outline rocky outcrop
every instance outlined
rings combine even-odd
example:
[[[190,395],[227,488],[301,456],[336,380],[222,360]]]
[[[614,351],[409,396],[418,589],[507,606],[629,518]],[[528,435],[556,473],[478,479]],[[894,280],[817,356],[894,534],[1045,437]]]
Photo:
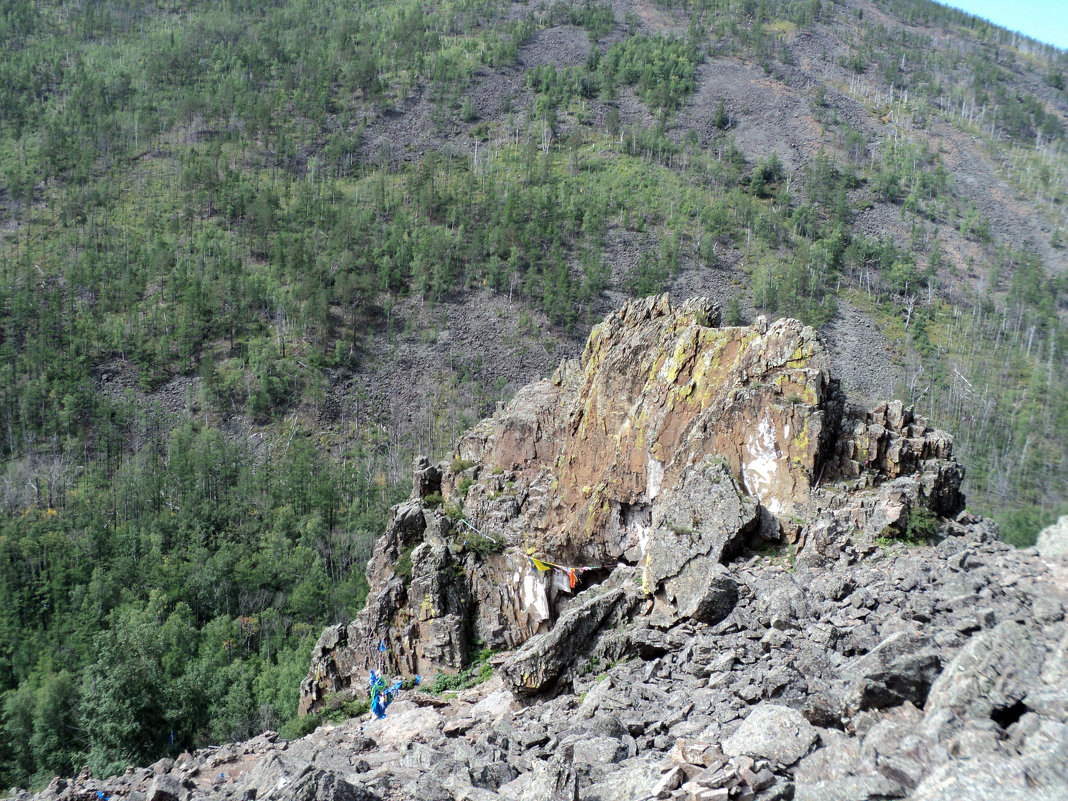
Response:
[[[814,330],[791,319],[745,327],[717,327],[718,309],[699,298],[674,306],[666,295],[629,303],[593,329],[580,360],[564,361],[551,379],[528,385],[511,402],[459,439],[453,459],[436,466],[417,460],[411,500],[395,508],[369,567],[371,590],[366,608],[350,626],[328,628],[313,652],[312,667],[302,687],[302,709],[314,710],[326,694],[350,691],[372,665],[407,674],[463,668],[474,646],[512,649],[552,627],[577,592],[622,568],[636,568],[653,615],[664,622],[690,617],[710,624],[730,613],[735,597],[718,567],[756,541],[792,541],[810,565],[836,559],[846,543],[873,549],[878,538],[906,533],[916,514],[954,515],[962,505],[959,487],[964,472],[951,458],[952,440],[896,401],[867,411],[847,405],[830,371],[830,356]],[[529,558],[589,570],[540,572]]]
[[[405,689],[384,720],[351,720],[288,744],[269,734],[248,743],[209,749],[99,782],[86,775],[48,788],[41,801],[95,797],[358,799],[489,801],[778,800],[1068,798],[1068,568],[1045,547],[1018,551],[998,541],[994,524],[960,511],[961,468],[951,458],[951,441],[897,402],[862,411],[841,399],[816,334],[792,320],[746,328],[714,328],[715,310],[699,300],[674,307],[661,297],[629,305],[596,328],[581,362],[563,364],[552,380],[533,385],[462,438],[453,459],[439,465],[416,461],[411,499],[395,507],[371,561],[368,605],[355,622],[324,631],[302,688],[302,707],[313,713],[328,695],[361,695],[368,664],[399,674],[463,667],[475,643],[499,650],[491,680],[448,699]]]

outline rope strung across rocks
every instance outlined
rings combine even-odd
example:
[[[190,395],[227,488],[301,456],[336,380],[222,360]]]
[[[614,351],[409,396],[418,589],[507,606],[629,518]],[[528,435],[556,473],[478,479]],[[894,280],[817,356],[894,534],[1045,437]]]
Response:
[[[468,521],[461,517],[459,522],[475,533],[499,546],[503,545],[503,541],[497,539],[487,534],[475,527]],[[465,538],[464,540],[465,544],[469,544]]]

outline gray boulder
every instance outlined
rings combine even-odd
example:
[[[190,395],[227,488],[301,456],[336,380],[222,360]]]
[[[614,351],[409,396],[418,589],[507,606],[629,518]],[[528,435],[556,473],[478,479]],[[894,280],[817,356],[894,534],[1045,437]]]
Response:
[[[626,593],[621,587],[595,596],[582,604],[568,609],[549,632],[531,638],[501,666],[501,675],[514,692],[525,695],[537,694],[549,688],[573,662],[575,658],[589,648],[593,636],[609,616],[623,600]]]
[[[818,738],[817,730],[795,709],[768,703],[762,703],[755,708],[743,722],[736,732],[722,743],[723,753],[729,756],[748,756],[765,758],[784,766],[792,765],[807,753]]]
[[[928,721],[938,720],[947,710],[961,717],[990,718],[1014,707],[1032,690],[1041,686],[1040,672],[1046,657],[1046,650],[1034,633],[1014,621],[1006,621],[971,638],[932,685],[925,707]]]
[[[716,624],[728,616],[737,604],[739,597],[739,590],[737,582],[733,579],[726,568],[721,565],[714,565],[708,578],[705,590],[696,600],[689,614],[692,619],[711,625]]]
[[[810,615],[810,611],[805,592],[791,576],[784,573],[770,575],[766,580],[758,582],[755,588],[762,623],[782,631],[801,629]]]
[[[591,785],[585,793],[587,798],[597,798],[601,801],[630,801],[650,797],[660,781],[660,771],[657,764],[659,760],[641,756],[627,760],[619,765],[619,769],[600,782]]]
[[[851,706],[856,709],[880,708],[899,705],[907,701],[922,709],[932,685],[942,669],[942,660],[926,638],[903,632],[895,632],[868,653],[854,661],[845,671],[846,676],[853,679],[850,696]]]
[[[161,775],[156,777],[151,784],[147,794],[148,801],[177,801],[184,796],[184,790],[179,780],[173,776],[165,775]]]
[[[1065,755],[1061,754],[1059,764],[1039,766],[1028,760],[1014,759],[999,755],[991,755],[979,760],[952,761],[942,765],[925,778],[910,796],[911,801],[960,801],[964,799],[1007,801],[1062,801],[1068,797],[1068,780],[1064,774]],[[1047,769],[1035,771],[1036,766]]]
[[[653,531],[646,560],[643,580],[647,588],[676,609],[678,614],[685,617],[714,611],[722,606],[722,600],[705,603],[716,566],[742,546],[747,535],[758,524],[758,504],[740,490],[728,466],[720,460],[708,458],[685,471],[670,496],[656,506],[653,517]]]
[[[283,797],[290,801],[378,801],[378,796],[364,788],[352,784],[333,771],[313,770],[303,775],[286,788]]]
[[[1041,556],[1045,558],[1053,558],[1068,555],[1068,514],[1059,518],[1057,522],[1045,528],[1038,534],[1036,546]]]

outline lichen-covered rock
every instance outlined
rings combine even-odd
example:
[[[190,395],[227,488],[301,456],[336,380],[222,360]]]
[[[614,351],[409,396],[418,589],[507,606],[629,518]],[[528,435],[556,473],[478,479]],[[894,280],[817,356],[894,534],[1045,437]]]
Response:
[[[403,673],[459,670],[466,665],[476,641],[489,648],[514,648],[552,628],[578,592],[606,578],[619,564],[637,570],[661,620],[717,621],[730,612],[732,596],[716,569],[759,537],[794,542],[803,564],[818,566],[838,558],[845,547],[873,548],[876,538],[904,534],[920,509],[948,515],[959,510],[961,470],[951,459],[951,440],[895,401],[868,411],[848,405],[831,374],[829,353],[814,330],[789,318],[747,327],[718,327],[718,308],[702,298],[676,305],[665,295],[628,303],[593,329],[580,360],[565,361],[551,378],[522,388],[511,402],[458,439],[454,458],[435,466],[417,459],[411,499],[395,508],[368,567],[371,588],[366,607],[351,625],[323,633],[302,688],[301,710],[315,710],[326,693],[352,690],[372,665]],[[776,617],[777,630],[800,626],[787,612]]]

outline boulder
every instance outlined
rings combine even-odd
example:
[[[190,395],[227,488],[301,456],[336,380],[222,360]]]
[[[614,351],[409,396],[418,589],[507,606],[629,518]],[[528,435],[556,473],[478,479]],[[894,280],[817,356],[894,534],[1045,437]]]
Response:
[[[175,777],[168,775],[159,775],[152,782],[147,793],[147,801],[178,801],[184,797],[185,792],[180,781]]]
[[[851,706],[855,709],[880,708],[899,705],[907,701],[922,709],[933,683],[942,670],[942,660],[927,638],[900,631],[890,635],[871,651],[855,660],[845,669],[844,674],[853,680],[850,696]]]
[[[536,694],[549,689],[579,655],[587,651],[596,632],[624,599],[626,594],[623,588],[616,588],[595,596],[581,604],[570,608],[558,621],[552,630],[530,640],[501,666],[501,674],[514,692],[524,695]]]
[[[722,743],[723,753],[729,756],[744,755],[768,759],[783,766],[792,765],[804,756],[818,739],[818,732],[798,711],[791,708],[769,703],[762,703],[753,709],[734,734]]]
[[[733,610],[739,599],[739,590],[738,585],[727,569],[720,565],[715,565],[711,570],[704,591],[697,597],[689,614],[692,619],[712,626],[727,617]]]
[[[296,779],[293,783],[285,787],[283,794],[273,794],[269,791],[264,795],[257,795],[257,799],[283,798],[287,801],[379,801],[379,797],[365,788],[352,784],[336,773],[322,770],[312,770]]]
[[[1014,621],[1006,621],[987,631],[980,632],[971,638],[933,683],[925,705],[927,721],[936,721],[947,711],[961,718],[989,718],[1010,710],[1020,704],[1029,692],[1042,686],[1040,673],[1048,651],[1034,632]]]
[[[1035,770],[1037,766],[1029,760],[1021,760],[999,755],[990,755],[981,760],[955,761],[939,766],[909,795],[910,801],[959,801],[963,799],[996,799],[1000,801],[1062,801],[1068,797],[1068,779],[1064,773],[1065,755],[1061,754],[1056,763],[1046,766],[1044,770]]]
[[[1052,558],[1065,556],[1068,552],[1068,514],[1059,518],[1057,522],[1041,530],[1037,537],[1036,546],[1040,554],[1045,558]]]
[[[729,586],[716,571],[718,564],[740,547],[746,535],[757,523],[757,504],[741,492],[726,464],[721,461],[707,460],[688,470],[667,501],[658,507],[653,519],[654,532],[645,559],[643,585],[646,590],[661,597],[682,616],[715,615],[729,600]]]

